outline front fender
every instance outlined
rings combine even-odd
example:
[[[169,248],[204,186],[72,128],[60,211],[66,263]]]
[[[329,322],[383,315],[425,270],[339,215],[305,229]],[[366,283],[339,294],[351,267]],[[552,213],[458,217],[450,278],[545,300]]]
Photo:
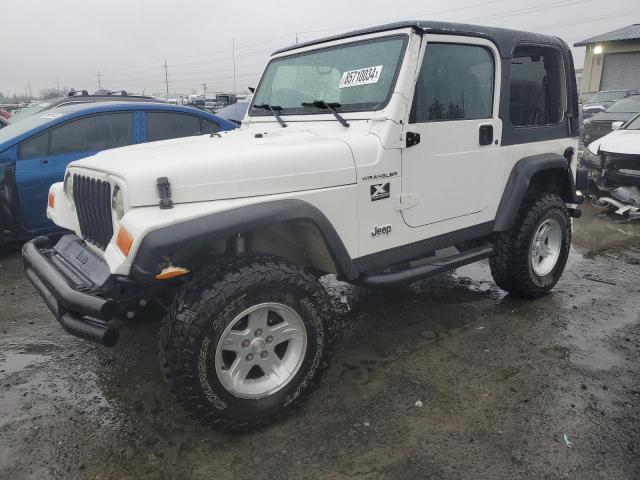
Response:
[[[349,280],[355,279],[358,273],[340,237],[330,222],[320,210],[307,202],[296,199],[284,199],[243,206],[191,219],[156,229],[148,233],[141,241],[131,267],[130,275],[140,281],[147,283],[153,281],[154,276],[161,270],[161,264],[168,261],[176,265],[184,264],[198,251],[204,248],[214,240],[253,230],[254,228],[293,220],[307,220],[312,222],[322,234],[340,275]]]

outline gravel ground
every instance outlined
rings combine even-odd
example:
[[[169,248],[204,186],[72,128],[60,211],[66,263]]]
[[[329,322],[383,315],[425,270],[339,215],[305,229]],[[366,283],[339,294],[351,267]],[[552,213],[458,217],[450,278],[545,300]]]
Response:
[[[640,226],[618,225],[587,208],[585,216],[575,223],[574,247],[567,270],[553,293],[538,301],[523,301],[506,295],[493,284],[485,262],[396,291],[379,293],[326,279],[341,332],[333,365],[323,385],[298,413],[269,428],[251,434],[220,434],[205,429],[184,416],[160,377],[156,354],[157,321],[131,322],[117,348],[103,349],[64,334],[23,275],[17,250],[0,254],[0,479],[71,479],[240,478],[269,479],[292,478],[421,479],[517,478],[640,479],[640,284]]]

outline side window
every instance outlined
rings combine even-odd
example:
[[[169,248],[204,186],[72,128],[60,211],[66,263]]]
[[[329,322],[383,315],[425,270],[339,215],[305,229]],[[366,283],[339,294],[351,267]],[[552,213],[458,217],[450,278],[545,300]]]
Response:
[[[209,134],[218,132],[220,129],[219,125],[217,123],[203,119],[200,119],[200,132],[203,134]]]
[[[72,121],[51,130],[50,155],[58,155],[77,152],[99,151],[132,144],[132,135],[133,115],[129,113],[117,113],[113,114],[100,114]]]
[[[434,43],[427,45],[423,62],[416,86],[410,118],[410,123],[418,123],[436,121],[492,118],[492,111],[495,69],[492,52],[484,47],[471,45]]]
[[[510,118],[513,126],[533,126],[557,124],[561,122],[566,108],[566,89],[562,57],[558,51],[551,48],[525,46],[516,48],[511,61],[510,86]]]
[[[192,115],[169,112],[147,112],[147,132],[148,142],[197,135],[201,133],[201,129],[200,118]]]
[[[29,159],[45,157],[48,155],[49,137],[49,132],[45,131],[21,143],[19,147],[19,158],[26,160]]]

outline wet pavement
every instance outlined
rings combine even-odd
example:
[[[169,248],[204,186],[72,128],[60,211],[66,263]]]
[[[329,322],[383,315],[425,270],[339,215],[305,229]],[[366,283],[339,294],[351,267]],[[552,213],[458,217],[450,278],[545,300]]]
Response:
[[[640,301],[640,225],[619,224],[586,206],[584,215],[575,225],[573,251],[566,272],[553,293],[536,301],[523,301],[504,294],[491,280],[487,263],[476,264],[391,292],[377,292],[326,279],[341,333],[331,370],[324,383],[298,413],[271,427],[249,434],[218,434],[186,418],[160,377],[156,352],[157,321],[132,321],[116,349],[104,349],[65,335],[22,275],[18,251],[0,253],[0,478],[20,479],[291,478],[424,479],[512,478],[640,479]]]

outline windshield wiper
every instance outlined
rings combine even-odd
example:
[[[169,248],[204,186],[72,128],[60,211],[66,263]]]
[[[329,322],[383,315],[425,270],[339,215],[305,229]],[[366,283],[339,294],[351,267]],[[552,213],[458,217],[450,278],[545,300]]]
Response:
[[[253,108],[263,109],[268,111],[272,113],[278,122],[283,128],[287,127],[287,125],[282,119],[279,112],[283,111],[281,106],[274,105],[270,105],[265,103],[266,104],[258,105],[254,105]]]
[[[349,127],[349,123],[338,113],[336,109],[341,107],[341,104],[336,102],[332,103],[328,103],[322,100],[317,100],[308,103],[304,101],[301,105],[304,107],[314,107],[320,109],[325,109],[331,111],[331,112],[339,122],[339,123],[345,127]]]

